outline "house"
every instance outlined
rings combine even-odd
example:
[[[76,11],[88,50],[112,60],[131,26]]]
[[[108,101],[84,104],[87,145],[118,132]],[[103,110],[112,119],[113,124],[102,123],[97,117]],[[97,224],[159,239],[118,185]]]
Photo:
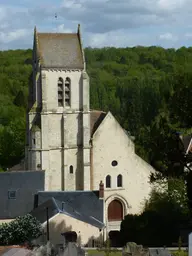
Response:
[[[100,191],[65,191],[49,192],[45,191],[37,193],[36,202],[36,208],[30,213],[35,217],[41,222],[44,230],[44,235],[38,239],[39,243],[44,241],[42,240],[47,238],[47,217],[49,220],[49,239],[52,244],[57,245],[63,245],[63,237],[62,235],[66,236],[70,233],[75,233],[77,238],[78,243],[83,246],[87,246],[91,247],[97,244],[102,244],[104,237],[104,229],[105,227],[103,223],[104,215],[104,202],[103,197],[102,186],[100,186]]]
[[[63,238],[61,234],[65,234],[70,231],[75,232],[78,236],[78,241],[84,246],[88,245],[92,246],[94,242],[103,242],[103,233],[105,226],[103,222],[104,218],[104,213],[103,184],[100,184],[100,190],[94,191],[64,191],[50,192],[44,191],[44,183],[45,185],[44,177],[45,171],[18,171],[16,172],[4,172],[0,173],[0,200],[1,204],[0,211],[0,224],[5,223],[9,223],[17,217],[30,213],[40,221],[44,230],[44,235],[36,240],[40,242],[46,241],[47,217],[49,221],[49,227],[50,241],[55,245],[63,244]]]

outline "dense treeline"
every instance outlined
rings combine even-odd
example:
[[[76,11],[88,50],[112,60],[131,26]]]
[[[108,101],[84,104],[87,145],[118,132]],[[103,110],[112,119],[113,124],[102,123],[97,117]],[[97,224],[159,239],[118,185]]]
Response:
[[[17,50],[15,51],[11,50],[9,51],[1,51],[0,54],[0,164],[1,168],[5,169],[13,165],[18,163],[24,155],[25,133],[25,121],[27,101],[28,89],[28,82],[32,69],[30,64],[31,54],[32,54],[31,50]]]
[[[91,78],[91,107],[106,110],[111,110],[124,128],[136,137],[136,149],[137,153],[156,168],[166,175],[182,175],[182,169],[169,167],[170,157],[175,149],[177,141],[173,138],[175,133],[179,131],[185,134],[190,133],[192,122],[191,111],[192,103],[191,99],[192,95],[192,48],[181,48],[177,50],[171,49],[166,50],[160,47],[135,47],[119,49],[114,48],[92,49],[86,49],[85,54],[88,68],[88,72]]]
[[[192,48],[168,49],[166,50],[160,47],[139,47],[129,48],[105,48],[99,49],[85,48],[85,54],[87,65],[87,69],[90,76],[91,90],[91,108],[94,109],[110,110],[115,116],[126,130],[130,131],[131,135],[135,136],[136,150],[139,155],[159,170],[165,174],[174,174],[175,171],[169,168],[169,156],[174,146],[172,143],[172,134],[176,131],[180,131],[185,134],[190,132],[192,121],[191,107],[192,105]],[[32,70],[31,63],[32,50],[11,50],[9,51],[0,52],[0,163],[1,167],[5,169],[20,161],[24,154],[25,126],[25,114],[26,110],[29,78]]]

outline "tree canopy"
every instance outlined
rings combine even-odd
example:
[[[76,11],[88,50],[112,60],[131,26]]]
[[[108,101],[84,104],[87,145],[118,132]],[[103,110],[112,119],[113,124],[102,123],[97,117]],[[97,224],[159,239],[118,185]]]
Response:
[[[170,167],[169,158],[174,146],[173,134],[178,131],[184,134],[191,133],[192,117],[191,111],[192,85],[192,47],[187,48],[183,47],[179,49],[164,49],[160,47],[143,47],[139,46],[130,48],[121,48],[107,47],[99,49],[85,48],[85,56],[87,64],[87,70],[90,77],[90,93],[91,109],[97,109],[106,111],[110,110],[124,128],[130,132],[135,137],[136,151],[141,157],[163,173],[166,177],[170,174],[182,175],[182,171],[174,170]],[[17,50],[1,51],[0,54],[1,65],[0,70],[0,166],[5,169],[19,162],[24,156],[26,105],[27,104],[28,86],[32,70],[32,49],[27,50]]]
[[[164,184],[164,188],[162,190],[162,180],[161,183],[161,189],[156,188],[152,191],[149,199],[145,203],[143,211],[140,215],[134,215],[128,214],[122,222],[121,227],[121,233],[122,243],[124,244],[129,241],[133,241],[140,244],[147,246],[173,246],[173,244],[177,244],[181,233],[180,232],[182,228],[191,227],[191,214],[188,205],[187,191],[186,186],[184,180],[180,179],[175,179],[171,178]]]
[[[23,243],[30,242],[34,239],[35,239],[42,235],[42,229],[41,224],[36,218],[29,214],[26,214],[28,215],[18,217],[14,220],[8,223],[4,223],[0,225],[0,245],[18,245]]]

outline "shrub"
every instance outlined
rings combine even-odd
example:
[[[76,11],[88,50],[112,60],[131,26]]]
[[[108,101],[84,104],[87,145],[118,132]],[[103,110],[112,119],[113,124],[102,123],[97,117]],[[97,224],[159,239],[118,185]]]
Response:
[[[26,242],[30,242],[31,240],[39,237],[42,233],[41,223],[35,218],[32,215],[28,214],[27,215],[20,217],[18,217],[13,221],[9,223],[3,223],[0,227],[0,245],[12,245],[21,244]]]

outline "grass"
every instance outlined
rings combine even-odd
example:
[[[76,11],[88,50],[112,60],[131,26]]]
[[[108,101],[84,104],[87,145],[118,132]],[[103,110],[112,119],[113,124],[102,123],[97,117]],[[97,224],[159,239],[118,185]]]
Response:
[[[105,256],[109,255],[110,256],[122,256],[122,251],[121,250],[119,251],[112,251],[112,250],[109,252],[108,253],[101,250],[88,250],[87,253],[88,251],[88,256],[93,255],[94,256],[94,254],[101,254]],[[177,256],[181,256],[179,255],[174,255]],[[183,256],[185,255],[180,255]]]
[[[87,253],[88,251],[88,256],[92,255],[94,256],[94,254],[101,254],[105,256],[122,256],[122,252],[121,250],[119,251],[111,251],[108,253],[103,251],[97,250],[88,250]],[[188,252],[186,251],[184,251],[180,250],[182,251],[176,250],[178,251],[171,251],[171,254],[174,256],[188,256]]]
[[[173,251],[170,253],[174,256],[188,256],[188,252],[186,251],[181,250],[179,251],[178,249],[177,251]]]

